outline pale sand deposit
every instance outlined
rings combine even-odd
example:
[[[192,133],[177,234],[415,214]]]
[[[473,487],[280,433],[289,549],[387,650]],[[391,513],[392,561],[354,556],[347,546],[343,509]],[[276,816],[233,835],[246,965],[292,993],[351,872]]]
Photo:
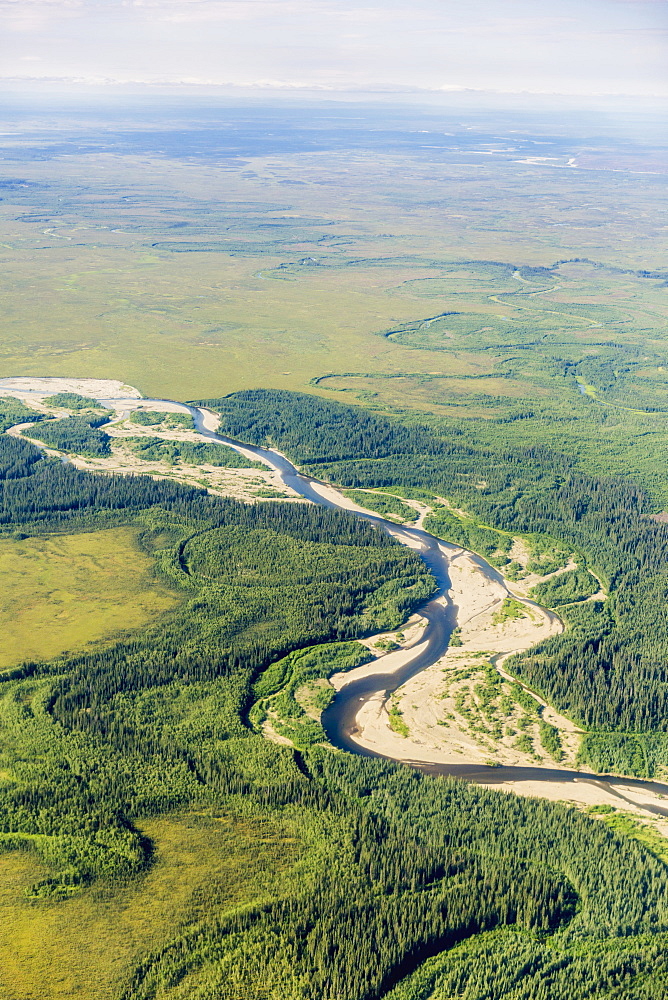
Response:
[[[205,464],[197,466],[189,466],[183,463],[172,466],[157,462],[146,462],[122,446],[124,438],[144,436],[176,441],[185,440],[196,442],[211,443],[206,437],[194,429],[171,429],[167,431],[157,430],[153,426],[144,427],[122,420],[118,423],[105,424],[104,430],[115,440],[113,457],[105,459],[75,459],[74,463],[81,468],[121,472],[138,472],[164,478],[170,478],[194,485],[204,486],[212,493],[250,502],[260,499],[272,499],[272,497],[257,497],[257,491],[272,491],[274,498],[304,501],[295,491],[285,485],[276,471],[268,467],[261,469],[231,469]],[[258,462],[256,454],[237,446],[236,451],[253,461]],[[155,405],[151,408],[160,412],[169,412],[160,405],[163,401],[155,401]],[[146,402],[141,407],[150,408]],[[219,444],[220,449],[225,449],[225,445]]]
[[[150,476],[156,479],[167,479],[206,489],[213,495],[226,496],[246,502],[255,502],[274,498],[299,502],[306,502],[294,491],[284,485],[277,473],[258,469],[228,469],[220,466],[206,465],[191,466],[181,463],[170,467],[167,463],[144,461],[128,451],[113,446],[113,455],[101,458],[86,458],[76,455],[69,459],[76,468],[93,472],[107,472]],[[271,491],[271,496],[257,497],[258,491]]]
[[[525,603],[526,617],[508,619],[502,624],[493,624],[493,617],[510,593],[507,586],[484,575],[469,552],[443,543],[442,548],[448,553],[451,586],[446,598],[455,608],[462,646],[450,647],[442,658],[406,682],[396,693],[395,702],[410,733],[408,737],[401,736],[391,730],[386,695],[380,694],[363,705],[356,719],[360,732],[354,739],[362,746],[375,752],[401,760],[452,764],[465,762],[484,763],[491,759],[504,764],[536,766],[535,758],[502,743],[495,745],[478,734],[466,730],[464,720],[453,712],[452,699],[442,699],[446,674],[471,664],[488,662],[489,656],[509,656],[561,631],[561,624],[541,609]],[[416,654],[414,650],[389,655],[366,666],[367,673],[387,673],[409,661]],[[553,723],[570,730],[573,724],[555,714]],[[543,766],[554,767],[554,761],[548,760]],[[397,655],[396,665],[389,659]],[[454,714],[455,719],[448,719],[447,714]]]
[[[445,598],[456,608],[462,645],[450,648],[440,660],[408,681],[396,694],[396,704],[410,733],[406,738],[390,730],[385,694],[365,704],[358,717],[360,745],[397,760],[446,764],[483,763],[493,755],[496,763],[552,768],[550,759],[540,762],[508,745],[508,740],[487,741],[477,733],[471,733],[452,710],[452,697],[441,697],[449,674],[491,659],[502,676],[509,677],[502,665],[507,656],[529,647],[560,630],[560,622],[524,598],[527,589],[546,577],[531,575],[518,584],[486,577],[470,553],[443,542],[441,548],[449,555],[452,586]],[[63,411],[45,407],[41,399],[59,392],[76,392],[102,401],[118,415],[107,431],[116,438],[146,434],[179,440],[208,440],[196,432],[179,429],[169,432],[118,424],[137,407],[164,412],[185,412],[187,407],[174,401],[143,400],[139,391],[116,380],[41,378],[0,379],[0,394],[16,396],[38,409],[60,415]],[[225,470],[210,466],[166,468],[159,463],[143,462],[123,449],[120,439],[114,446],[114,455],[108,459],[73,459],[75,466],[93,470],[146,474],[206,485],[211,491],[250,500],[257,485],[272,485],[281,495],[301,500],[296,492],[285,487],[275,470]],[[622,808],[653,824],[658,831],[668,836],[668,820],[651,814],[652,808],[662,808],[662,796],[637,785],[611,785],[602,780],[581,777],[568,782],[532,779],[499,783],[494,787],[525,795],[570,801],[584,806],[598,804]],[[404,628],[400,649],[377,657],[373,662],[331,679],[337,690],[359,677],[396,672],[418,655],[425,645],[421,637],[426,621],[415,614]],[[571,760],[578,742],[578,728],[546,706],[542,717],[559,728]],[[508,595],[519,595],[527,613],[494,625],[493,616]],[[326,485],[315,485],[316,493],[345,509],[377,516]],[[397,527],[390,529],[397,538],[419,550],[420,542]],[[219,420],[215,414],[203,410],[205,430],[217,431]],[[14,426],[9,433],[29,437],[31,423]],[[417,528],[431,508],[407,500],[421,515]],[[379,639],[398,638],[394,632],[363,641],[371,649]],[[236,449],[254,460],[257,456],[243,448]],[[274,730],[265,735],[284,742]],[[575,566],[572,562],[557,574]],[[603,591],[592,599],[604,597]]]
[[[293,490],[285,485],[276,471],[268,467],[261,469],[237,469],[205,464],[193,466],[182,463],[170,465],[165,462],[143,460],[123,445],[123,438],[156,437],[166,440],[210,443],[209,439],[193,429],[175,428],[168,430],[124,422],[129,412],[138,408],[159,412],[189,412],[182,404],[159,401],[135,400],[110,400],[117,412],[114,419],[102,428],[113,439],[112,455],[103,457],[87,457],[73,454],[66,456],[73,466],[85,471],[145,475],[158,479],[167,479],[206,489],[214,495],[230,497],[245,502],[256,502],[273,498],[298,502],[306,502]],[[30,422],[15,425],[6,432],[12,436],[24,438],[37,446],[50,457],[66,457],[64,453],[42,445],[32,428],[36,425]],[[31,396],[30,404],[33,408],[59,416],[68,411],[47,406]],[[251,460],[258,460],[255,455],[243,448],[236,448]],[[258,492],[271,494],[267,496],[258,496]]]
[[[104,379],[45,377],[14,377],[0,379],[0,394],[11,395],[28,400],[35,395],[47,396],[62,392],[70,392],[98,399],[116,398],[141,399],[141,393],[136,389],[117,380]]]
[[[100,397],[105,406],[116,411],[119,419],[129,415],[132,411],[140,410],[169,413],[190,413],[189,408],[184,404],[172,401],[154,400],[141,398],[131,399],[113,396],[114,397]]]
[[[322,483],[311,482],[312,489],[324,499],[334,503],[338,507],[355,512],[366,514],[383,520],[382,516],[361,506],[345,496],[335,488]],[[386,522],[386,527],[389,533],[400,540],[405,544],[419,551],[421,547],[420,541],[410,534],[402,531],[402,525]],[[417,526],[411,522],[407,527],[413,528]]]
[[[397,692],[396,704],[409,731],[407,738],[391,730],[386,693],[382,692],[363,704],[356,720],[360,732],[352,738],[362,746],[380,755],[409,763],[439,763],[450,765],[491,762],[522,767],[553,769],[573,773],[573,780],[561,781],[530,779],[509,781],[492,785],[498,790],[576,804],[581,807],[604,805],[628,812],[668,837],[668,819],[653,811],[668,809],[668,801],[654,791],[637,784],[610,784],[605,781],[584,777],[569,763],[555,764],[546,754],[542,762],[515,749],[507,739],[493,743],[464,728],[462,719],[457,720],[452,699],[441,699],[447,674],[476,661],[475,653],[496,653],[495,665],[503,676],[509,676],[502,668],[503,658],[559,631],[559,626],[541,609],[530,606],[531,618],[510,620],[494,626],[490,619],[508,592],[501,584],[485,579],[469,553],[460,550],[452,555],[450,566],[452,588],[448,595],[456,606],[463,646],[451,647],[439,661],[410,679]],[[390,673],[407,664],[422,648],[420,615],[414,615],[404,630],[406,648],[387,654],[349,673],[335,675],[330,681],[337,690],[359,677]],[[580,739],[577,726],[547,706],[542,718],[559,728],[567,758],[573,760]],[[371,649],[377,638],[396,638],[396,634],[385,634],[364,641]],[[444,718],[447,711],[456,716],[453,721]]]
[[[396,633],[382,633],[360,641],[378,655],[376,659],[346,672],[334,674],[329,680],[330,684],[338,691],[353,681],[378,674],[393,674],[410,662],[426,648],[426,642],[421,641],[421,636],[426,620],[418,615],[414,615],[403,630],[405,639],[401,644],[399,649],[382,654],[373,648],[377,640],[396,639]],[[359,740],[361,745],[367,746],[366,740]]]
[[[356,721],[359,731],[353,738],[360,746],[382,755],[402,761],[451,764],[492,762],[506,765],[554,768],[555,762],[549,758],[540,760],[514,746],[515,736],[492,740],[473,730],[455,708],[455,694],[444,696],[445,681],[463,668],[481,667],[492,659],[502,676],[509,678],[502,665],[508,656],[525,650],[562,630],[559,619],[526,599],[517,587],[499,575],[495,579],[483,572],[474,555],[452,544],[441,542],[439,547],[448,558],[451,587],[442,600],[454,606],[461,645],[451,646],[443,657],[403,684],[391,698],[410,734],[404,737],[391,729],[388,696],[383,692],[362,703]],[[358,678],[397,672],[423,650],[418,636],[410,636],[402,647],[346,674],[335,675],[330,681],[337,690]],[[579,730],[568,720],[546,706],[543,718],[561,731],[567,761],[572,761],[579,745]],[[330,487],[317,485],[316,490],[322,496],[350,510],[371,513]],[[518,599],[523,607],[522,616],[495,623],[494,619],[509,596]],[[391,532],[419,550],[420,543],[397,528]],[[537,722],[528,733],[536,738]],[[531,585],[543,579],[532,574]]]
[[[668,818],[653,812],[657,808],[664,810],[668,809],[668,799],[652,790],[643,788],[638,784],[631,785],[617,784],[610,786],[603,780],[599,781],[576,776],[572,781],[567,782],[531,780],[506,782],[493,785],[494,789],[510,792],[530,797],[539,797],[554,801],[563,801],[586,807],[597,805],[609,806],[632,814],[645,824],[650,825],[661,835],[668,837]]]
[[[525,650],[563,629],[559,620],[510,589],[512,584],[502,578],[490,579],[481,569],[472,553],[442,541],[439,547],[448,557],[451,588],[440,601],[454,605],[462,646],[450,647],[442,658],[413,677],[397,690],[395,701],[410,732],[408,737],[398,735],[390,728],[387,695],[383,692],[363,703],[356,720],[360,732],[352,738],[362,747],[398,760],[440,763],[486,763],[492,756],[497,763],[533,766],[541,762],[509,745],[497,747],[462,728],[463,719],[445,719],[449,705],[441,698],[445,671],[455,671],[470,662],[480,662],[479,652],[500,658],[498,667],[508,655]],[[337,690],[358,678],[396,673],[423,650],[418,635],[411,635],[399,650],[384,655],[350,672],[333,676],[330,681]],[[525,617],[508,619],[502,624],[493,624],[493,618],[506,598],[517,595],[525,610]],[[321,496],[350,510],[373,514],[331,487],[318,484],[314,487]],[[573,737],[572,743],[577,744],[577,730],[570,721],[550,710],[548,721]],[[418,550],[421,542],[398,527],[390,531]],[[550,759],[543,766],[555,767]],[[370,646],[380,637],[373,637]]]
[[[311,483],[313,490],[320,495],[324,499],[334,503],[339,507],[352,511],[379,516],[373,512],[361,506],[345,496],[333,487],[320,483]]]
[[[210,410],[202,408],[198,408],[203,416],[203,425],[206,430],[216,433],[220,425],[220,418],[217,414]]]
[[[527,597],[531,589],[538,584],[562,575],[578,568],[578,564],[572,553],[565,565],[551,573],[541,575],[535,572],[527,573],[521,580],[513,581],[510,585],[513,591]],[[531,559],[531,555],[525,541],[520,538],[515,538],[509,554],[510,559],[517,562],[522,566],[526,568]],[[587,601],[601,601],[607,599],[607,594],[600,579],[589,567],[588,571],[599,584],[599,590],[585,600]]]
[[[389,654],[377,648],[377,643],[389,641],[396,643],[405,649],[414,647],[420,642],[423,631],[427,624],[427,620],[421,615],[416,613],[411,616],[401,629],[381,633],[358,640],[378,656],[383,656],[386,663]]]

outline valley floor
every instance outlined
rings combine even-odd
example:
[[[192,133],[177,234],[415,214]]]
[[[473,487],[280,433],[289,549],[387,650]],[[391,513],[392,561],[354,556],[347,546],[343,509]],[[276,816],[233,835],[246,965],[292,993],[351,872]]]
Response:
[[[481,571],[480,558],[457,546],[441,541],[441,549],[448,554],[451,588],[440,600],[456,609],[457,633],[445,655],[391,693],[381,692],[363,704],[357,717],[358,733],[353,737],[360,747],[380,756],[415,764],[457,765],[472,764],[524,768],[533,775],[494,784],[496,788],[521,794],[571,802],[583,807],[597,806],[623,808],[668,837],[668,808],[663,808],[661,794],[633,783],[626,787],[578,777],[577,754],[582,730],[515,681],[502,665],[511,657],[564,630],[559,617],[527,598],[531,587],[575,568],[572,557],[562,569],[542,576],[525,569],[529,556],[520,538],[515,540],[512,554],[525,571],[522,579],[510,581],[494,570],[490,575]],[[128,421],[134,410],[157,413],[184,412],[184,405],[164,400],[144,400],[134,388],[112,380],[16,379],[1,380],[0,391],[52,416],[64,416],[64,411],[44,403],[45,397],[58,392],[80,392],[97,399],[116,414],[103,430],[112,437],[112,456],[86,457],[47,450],[86,470],[149,475],[204,487],[210,492],[251,502],[271,498],[303,502],[297,493],[284,484],[274,469],[243,469],[144,461],[124,446],[124,439],[148,436],[174,441],[207,441],[194,429],[141,426]],[[330,679],[336,690],[361,677],[397,672],[419,653],[424,619],[414,616],[401,633],[376,636],[363,641],[377,656],[372,662]],[[351,511],[371,512],[333,487],[318,483],[314,488],[326,500]],[[34,441],[29,422],[12,427],[9,433]],[[556,768],[574,773],[571,781],[554,780],[546,774]],[[427,505],[408,501],[419,513],[418,527],[430,510]],[[205,428],[214,431],[218,422],[213,414],[207,414]],[[267,723],[265,735],[284,742]],[[398,647],[387,653],[377,647],[389,642]],[[545,741],[545,725],[557,738]],[[593,599],[605,599],[601,590]]]

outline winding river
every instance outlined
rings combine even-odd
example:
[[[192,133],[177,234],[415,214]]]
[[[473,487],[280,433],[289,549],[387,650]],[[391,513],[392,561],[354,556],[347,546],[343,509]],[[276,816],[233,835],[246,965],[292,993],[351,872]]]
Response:
[[[448,549],[457,550],[422,529],[398,525],[374,514],[353,510],[354,515],[387,532],[399,541],[417,551],[437,581],[438,593],[418,611],[428,621],[414,657],[392,673],[380,673],[358,679],[342,687],[322,717],[322,723],[329,740],[336,747],[359,755],[395,759],[364,748],[352,738],[358,731],[356,719],[361,709],[373,696],[386,695],[435,662],[445,653],[456,621],[456,609],[447,601],[439,601],[450,589]],[[484,785],[530,782],[567,784],[588,783],[603,789],[623,806],[628,806],[632,800],[626,793],[649,792],[668,799],[668,783],[563,769],[526,766],[487,766],[476,763],[450,764],[403,761],[428,774],[459,777]],[[170,400],[99,399],[101,404],[120,411],[135,408],[131,404],[151,404],[190,413],[200,434],[212,442],[228,446],[268,466],[277,473],[284,485],[310,501],[328,508],[351,511],[343,498],[330,486],[302,473],[282,454],[274,450],[246,444],[217,433],[218,417],[213,411]],[[502,575],[481,557],[471,553],[477,569],[490,580],[503,583]],[[643,803],[643,811],[668,818],[668,805]],[[325,487],[325,496],[318,490]]]
[[[446,651],[452,631],[456,624],[455,609],[436,600],[450,589],[447,547],[438,539],[424,530],[397,525],[377,515],[354,511],[355,515],[388,532],[400,542],[416,549],[437,581],[439,593],[418,611],[427,621],[419,651],[411,661],[391,674],[376,674],[351,682],[342,688],[322,716],[322,724],[331,743],[338,748],[363,756],[384,756],[366,749],[350,737],[357,731],[356,718],[363,704],[380,693],[388,693],[404,684],[408,679],[438,660]],[[556,768],[505,766],[494,767],[476,764],[450,764],[413,762],[412,766],[428,774],[460,777],[485,785],[504,784],[508,782],[537,781],[545,783],[591,783],[605,789],[620,800],[620,806],[629,805],[624,790],[636,788],[668,797],[668,784],[629,778]],[[327,498],[318,491],[319,481],[300,473],[286,457],[274,450],[244,444],[214,432],[218,419],[214,413],[203,408],[188,407],[194,418],[198,431],[209,439],[232,447],[266,464],[276,471],[283,483],[308,500],[332,509],[350,510],[343,501],[339,504],[331,497],[337,493],[329,487]],[[476,566],[488,579],[503,583],[502,575],[479,555],[471,554]],[[668,806],[645,804],[642,808],[653,814],[668,817]]]

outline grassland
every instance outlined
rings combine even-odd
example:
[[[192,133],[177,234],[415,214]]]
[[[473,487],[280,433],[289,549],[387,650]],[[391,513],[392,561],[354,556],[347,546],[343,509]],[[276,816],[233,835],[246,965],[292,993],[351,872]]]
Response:
[[[155,862],[144,876],[127,884],[101,881],[67,901],[32,900],[25,891],[48,870],[32,855],[13,852],[0,855],[0,921],[12,933],[0,935],[0,995],[35,1000],[110,1000],[117,997],[139,957],[164,945],[177,929],[242,904],[263,899],[303,852],[303,846],[288,829],[261,817],[239,818],[192,812],[149,819],[140,824],[141,832],[153,842]]]
[[[664,196],[661,177],[637,175],[630,193],[624,175],[602,170],[558,171],[505,159],[476,158],[463,163],[461,153],[392,152],[340,148],[324,159],[314,154],[257,156],[243,162],[218,164],[205,157],[186,165],[178,158],[99,153],[53,161],[18,154],[21,174],[36,186],[8,190],[0,211],[0,252],[9,293],[2,373],[70,374],[74,365],[81,376],[116,375],[150,395],[190,398],[258,386],[302,389],[311,378],[340,369],[343,356],[349,370],[376,373],[462,371],[462,360],[433,351],[406,349],[377,335],[451,309],[488,315],[503,326],[510,302],[513,315],[530,305],[534,317],[542,303],[526,294],[521,308],[517,292],[537,290],[512,278],[513,267],[546,266],[575,257],[628,269],[662,267],[659,206]],[[547,314],[577,333],[586,330],[568,287]],[[579,282],[589,299],[606,292],[603,282]],[[252,367],[248,363],[249,333],[255,347]]]
[[[0,654],[0,668],[6,668],[23,661],[47,659],[64,652],[78,650],[90,643],[106,640],[146,624],[176,605],[177,598],[168,588],[159,584],[152,574],[153,560],[141,551],[136,541],[136,530],[128,527],[107,529],[95,532],[0,540],[0,572],[3,582],[0,598],[0,628],[3,638]]]
[[[7,288],[0,375],[54,374],[120,378],[149,395],[188,400],[256,387],[293,389],[472,426],[482,441],[504,435],[518,444],[539,442],[571,453],[591,472],[629,474],[641,479],[661,507],[668,503],[668,295],[663,261],[665,194],[662,173],[626,175],[619,149],[597,145],[595,155],[583,139],[559,139],[588,169],[558,170],[522,160],[518,154],[474,155],[453,123],[451,148],[365,149],[354,135],[349,149],[339,143],[325,157],[308,149],[218,160],[205,149],[185,162],[177,152],[161,156],[134,148],[53,159],[42,136],[30,152],[15,148],[10,171],[25,181],[10,181],[0,206],[0,259]]]

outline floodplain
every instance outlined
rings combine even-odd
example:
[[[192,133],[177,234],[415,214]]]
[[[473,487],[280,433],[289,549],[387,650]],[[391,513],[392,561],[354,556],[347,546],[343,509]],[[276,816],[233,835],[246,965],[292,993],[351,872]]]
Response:
[[[248,109],[204,105],[196,116],[169,104],[80,109],[50,126],[31,109],[9,104],[5,114],[0,243],[6,303],[0,375],[118,376],[148,396],[178,399],[203,398],[254,387],[307,391],[384,410],[465,423],[484,439],[504,434],[521,443],[536,441],[568,450],[593,472],[638,475],[660,504],[668,497],[668,374],[665,174],[668,162],[661,118],[638,120],[632,108],[609,114],[443,109]]]
[[[54,402],[2,400],[2,450],[3,688],[0,707],[0,991],[22,1000],[277,1000],[490,998],[551,995],[550,1000],[664,996],[668,898],[660,791],[649,824],[599,801],[599,810],[502,794],[383,761],[330,751],[318,715],[332,701],[331,671],[357,669],[420,639],[416,613],[435,589],[418,556],[349,515],[300,502],[249,460],[219,465],[185,419],[155,420],[149,397],[209,401],[231,437],[276,447],[314,476],[346,487],[349,500],[480,553],[510,581],[455,626],[445,662],[389,699],[381,722],[396,743],[468,745],[488,764],[580,765],[660,781],[668,769],[665,723],[665,528],[650,518],[668,506],[668,274],[665,263],[667,149],[661,113],[640,119],[633,104],[606,112],[477,108],[463,99],[439,110],[354,106],[237,108],[204,99],[199,107],[154,99],[48,111],[18,99],[4,108],[0,186],[0,248],[5,302],[0,378],[65,376],[70,393],[86,390],[84,379],[117,380],[146,396],[144,417],[106,409]],[[464,610],[475,561],[455,596]],[[531,614],[531,598],[554,610]]]

